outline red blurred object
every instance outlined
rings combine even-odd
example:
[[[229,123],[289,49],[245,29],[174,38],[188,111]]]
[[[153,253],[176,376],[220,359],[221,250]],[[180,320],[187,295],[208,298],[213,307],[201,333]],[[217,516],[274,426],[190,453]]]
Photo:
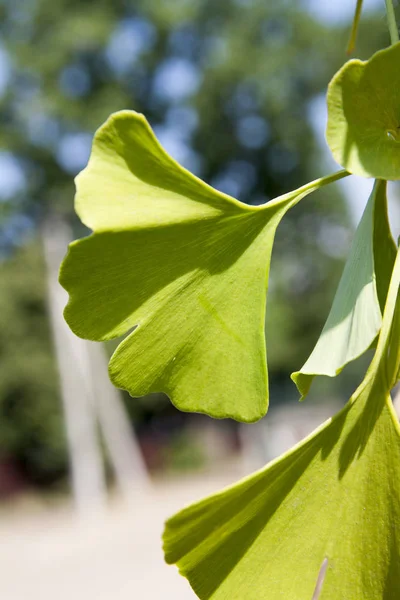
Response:
[[[27,487],[27,481],[18,465],[11,458],[0,458],[0,499],[6,499],[26,489]]]

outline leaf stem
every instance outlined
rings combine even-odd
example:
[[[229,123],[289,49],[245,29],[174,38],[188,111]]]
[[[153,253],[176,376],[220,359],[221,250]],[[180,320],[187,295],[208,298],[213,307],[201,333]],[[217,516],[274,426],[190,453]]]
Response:
[[[339,180],[352,174],[344,169],[312,181],[297,189],[287,193],[272,200],[264,205],[262,205],[258,208],[266,208],[275,205],[279,206],[280,204],[285,205],[290,200],[296,200],[295,204],[306,195],[324,186]]]
[[[398,249],[396,259],[392,273],[384,311],[381,330],[379,336],[375,354],[368,370],[372,375],[381,362],[388,391],[395,385],[400,367],[400,347],[399,343],[400,323],[400,302],[399,298],[400,270],[400,249]]]
[[[354,50],[357,36],[358,29],[361,13],[362,8],[363,0],[357,0],[357,2],[354,16],[352,26],[350,37],[346,51],[347,54],[351,54]]]
[[[387,18],[389,31],[392,45],[399,41],[399,33],[397,25],[394,7],[393,0],[385,0],[386,6]]]

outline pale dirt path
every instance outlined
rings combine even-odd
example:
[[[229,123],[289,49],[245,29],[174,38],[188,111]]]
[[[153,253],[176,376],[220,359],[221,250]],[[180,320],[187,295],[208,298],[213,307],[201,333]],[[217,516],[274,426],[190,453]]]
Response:
[[[184,578],[180,577],[175,567],[167,567],[163,561],[160,539],[164,520],[187,503],[219,489],[237,479],[237,475],[229,471],[223,474],[199,477],[156,485],[150,495],[137,497],[132,507],[115,500],[106,514],[93,515],[89,522],[79,522],[66,507],[33,512],[25,510],[8,511],[0,514],[0,600],[192,600],[196,598]]]

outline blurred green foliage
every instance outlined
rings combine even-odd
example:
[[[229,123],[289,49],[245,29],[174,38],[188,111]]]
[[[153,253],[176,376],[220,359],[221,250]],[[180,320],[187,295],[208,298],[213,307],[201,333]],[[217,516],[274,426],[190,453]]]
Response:
[[[264,0],[170,0],[138,0],[135,4],[119,0],[4,0],[0,5],[0,47],[9,57],[10,78],[0,98],[0,144],[8,156],[19,171],[22,184],[14,194],[0,198],[0,249],[3,259],[0,274],[1,337],[0,342],[0,441],[3,454],[12,455],[29,465],[34,477],[59,472],[66,464],[56,377],[45,313],[44,270],[36,244],[17,252],[49,212],[59,212],[81,233],[73,212],[73,177],[86,163],[92,134],[111,112],[130,107],[145,114],[165,147],[188,168],[218,188],[250,203],[264,202],[321,175],[320,154],[309,121],[310,101],[324,90],[333,72],[343,63],[348,30],[339,26],[332,28],[321,25],[295,0],[268,2]],[[267,326],[271,380],[279,383],[303,363],[319,334],[342,266],[340,247],[331,252],[321,240],[345,232],[348,224],[344,201],[335,187],[315,194],[292,211],[279,228],[273,255]],[[358,38],[362,58],[386,43],[386,26],[372,28],[365,18]],[[141,401],[129,401],[130,412],[137,418],[142,417]],[[147,424],[151,420],[147,409],[143,416]]]
[[[16,251],[10,259],[0,263],[0,280],[2,284],[0,297],[0,457],[13,458],[29,478],[38,483],[49,483],[66,471],[66,447],[61,406],[58,400],[58,382],[55,362],[52,356],[50,326],[45,309],[44,268],[43,258],[38,244],[29,243],[26,247]]]

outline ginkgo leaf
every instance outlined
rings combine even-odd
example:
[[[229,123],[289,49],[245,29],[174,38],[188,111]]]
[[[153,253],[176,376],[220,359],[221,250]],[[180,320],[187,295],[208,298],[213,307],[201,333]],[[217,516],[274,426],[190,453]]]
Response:
[[[112,116],[96,134],[89,164],[77,179],[76,209],[83,222],[95,231],[93,235],[72,244],[60,271],[60,281],[70,295],[64,318],[78,336],[94,340],[105,340],[125,334],[137,326],[122,342],[111,359],[109,369],[112,382],[135,396],[158,391],[166,392],[178,409],[205,413],[218,418],[227,417],[250,422],[261,418],[267,410],[268,394],[264,322],[269,262],[276,227],[286,211],[304,196],[324,184],[348,174],[344,171],[311,183],[262,207],[250,207],[213,189],[178,165],[161,147],[144,117],[134,112],[124,111]]]
[[[392,278],[376,352],[365,379],[344,409],[296,447],[261,471],[225,490],[185,509],[167,521],[164,537],[165,556],[168,563],[176,563],[201,600],[311,600],[318,581],[319,600],[358,599],[394,600],[400,591],[400,428],[391,403],[390,393],[400,361],[398,338],[391,344],[396,326],[391,328],[400,281],[400,256],[399,252]],[[395,358],[388,369],[387,354],[390,346],[396,347]],[[400,319],[400,310],[395,319]]]
[[[340,69],[329,84],[327,97],[328,110],[327,140],[336,161],[352,173],[363,176],[389,180],[400,180],[400,101],[398,90],[400,79],[399,65],[400,61],[400,42],[373,55],[369,61],[350,60]]]
[[[391,274],[396,256],[396,246],[391,234],[387,214],[386,181],[376,180],[374,187],[355,235],[331,309],[322,332],[312,353],[300,371],[291,374],[303,399],[308,392],[315,375],[324,375],[333,377],[339,373],[345,365],[357,358],[370,347],[377,335],[381,326],[381,315],[385,302]]]

